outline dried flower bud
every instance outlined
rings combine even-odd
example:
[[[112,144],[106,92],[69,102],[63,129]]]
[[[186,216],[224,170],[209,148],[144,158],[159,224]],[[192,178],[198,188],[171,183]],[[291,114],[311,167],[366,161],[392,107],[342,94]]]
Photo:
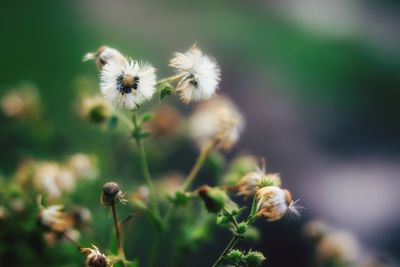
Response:
[[[124,204],[127,201],[122,197],[124,197],[123,193],[120,189],[118,184],[114,182],[109,182],[105,184],[104,183],[102,191],[101,200],[103,205],[108,206],[112,205],[119,201]]]
[[[113,48],[106,46],[102,46],[96,51],[98,52],[91,52],[84,55],[83,60],[83,61],[94,60],[96,61],[96,64],[99,70],[103,70],[102,69],[105,65],[111,61],[113,61],[120,64],[123,64],[127,62],[126,58],[117,50]]]
[[[37,220],[40,226],[42,226],[45,230],[49,230],[57,232],[60,232],[65,230],[67,226],[66,217],[64,213],[63,211],[62,213],[63,206],[61,205],[53,205],[46,208],[42,208],[39,213]]]
[[[208,186],[202,186],[202,187],[198,189],[198,192],[199,196],[203,201],[207,210],[210,212],[217,213],[221,211],[221,210],[225,208],[229,210],[231,210],[237,207],[237,206],[228,196],[224,191],[217,188],[212,188]]]
[[[268,221],[274,221],[278,220],[284,216],[288,212],[295,215],[299,215],[300,207],[295,204],[297,203],[293,201],[290,193],[287,189],[282,189],[276,186],[269,186],[261,188],[257,191],[256,196],[258,200],[258,216],[262,216],[266,217]]]
[[[91,121],[95,123],[101,123],[105,122],[110,118],[111,114],[111,104],[104,98],[100,96],[95,96],[93,97],[87,97],[82,100],[79,106],[79,112],[82,118]]]
[[[85,226],[90,225],[90,224],[92,221],[92,215],[89,209],[88,209],[84,207],[76,207],[72,209],[71,215],[74,225],[81,226]]]
[[[86,254],[86,266],[89,267],[110,267],[112,266],[108,257],[101,253],[99,249],[94,245],[91,246],[94,248],[82,248],[81,251],[82,253]]]
[[[304,228],[304,232],[307,237],[313,241],[318,242],[324,236],[329,232],[329,227],[324,222],[316,220],[314,220],[307,223]]]

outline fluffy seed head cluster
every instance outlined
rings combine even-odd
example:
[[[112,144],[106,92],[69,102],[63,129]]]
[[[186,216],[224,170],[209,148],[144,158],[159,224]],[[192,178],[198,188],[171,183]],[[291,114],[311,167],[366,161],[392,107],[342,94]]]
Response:
[[[118,184],[114,182],[107,182],[107,183],[103,185],[102,193],[101,196],[101,200],[102,204],[106,206],[110,206],[113,205],[119,201],[120,202],[124,204],[127,201],[124,199],[124,195],[123,193],[120,189]]]
[[[40,211],[37,219],[39,224],[45,228],[45,229],[55,231],[64,231],[66,227],[66,216],[64,212],[62,211],[63,207],[62,205],[53,205],[48,207],[40,209]]]
[[[86,266],[89,267],[108,267],[112,266],[107,256],[101,253],[99,249],[94,245],[92,245],[92,248],[82,248],[81,251],[82,253],[86,254]]]
[[[291,193],[287,189],[282,189],[277,186],[267,186],[257,190],[256,195],[258,202],[258,211],[257,215],[266,217],[268,221],[275,221],[281,219],[284,215],[288,213],[293,215],[298,216],[300,212],[299,210],[300,208],[292,199]]]
[[[108,63],[112,61],[117,62],[115,63],[123,64],[126,62],[126,58],[117,50],[113,48],[106,46],[102,46],[95,52],[90,52],[84,55],[83,60],[83,61],[94,60],[96,61],[96,64],[99,70],[100,70]]]
[[[116,105],[131,110],[136,108],[147,100],[150,100],[155,92],[156,80],[155,68],[153,68],[150,64],[131,60],[122,63],[115,61],[109,61],[103,68],[101,72],[101,81],[100,88],[103,95],[106,98]]]
[[[185,103],[196,101],[206,100],[210,98],[214,95],[220,80],[220,69],[215,60],[206,55],[204,55],[197,45],[193,45],[186,53],[175,53],[174,58],[170,60],[170,66],[176,69],[177,73],[180,78],[176,89],[179,93],[181,100]]]
[[[201,147],[206,143],[212,141],[218,141],[221,148],[225,150],[228,150],[237,142],[244,127],[244,122],[242,116],[236,107],[228,98],[224,97],[218,96],[200,104],[189,119],[189,133],[194,140],[196,140]]]

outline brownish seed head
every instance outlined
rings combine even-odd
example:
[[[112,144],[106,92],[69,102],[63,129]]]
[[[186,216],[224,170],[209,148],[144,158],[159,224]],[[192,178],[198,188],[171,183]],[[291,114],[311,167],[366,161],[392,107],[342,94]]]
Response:
[[[282,190],[284,191],[285,197],[285,201],[287,205],[288,207],[292,201],[292,196],[290,192],[286,189]]]

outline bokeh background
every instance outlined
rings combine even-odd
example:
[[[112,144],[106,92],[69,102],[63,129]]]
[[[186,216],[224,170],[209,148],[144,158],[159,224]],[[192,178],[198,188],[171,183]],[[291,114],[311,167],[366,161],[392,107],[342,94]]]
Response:
[[[394,0],[370,1],[350,0],[210,1],[147,1],[72,0],[68,1],[5,1],[0,10],[1,58],[0,93],[4,94],[21,82],[32,82],[40,91],[44,123],[28,125],[14,122],[4,116],[0,117],[0,173],[6,177],[12,175],[19,161],[29,156],[41,158],[61,158],[68,154],[82,151],[97,155],[101,164],[101,183],[111,178],[127,184],[137,169],[131,162],[135,159],[134,152],[126,148],[128,141],[114,134],[100,134],[97,128],[82,121],[74,111],[74,102],[82,85],[96,86],[98,74],[92,63],[82,63],[83,54],[106,44],[134,57],[139,57],[151,62],[158,68],[160,77],[170,74],[167,63],[174,51],[185,51],[196,41],[203,50],[216,58],[222,69],[220,92],[231,97],[246,117],[246,129],[238,145],[230,155],[244,150],[267,158],[268,170],[281,173],[284,183],[306,209],[302,218],[295,222],[259,223],[263,233],[262,242],[252,247],[262,250],[268,259],[268,266],[309,266],[310,250],[300,229],[307,220],[318,218],[339,228],[349,230],[359,239],[363,254],[381,257],[395,266],[400,259],[400,211],[399,207],[400,169],[400,3]],[[188,171],[197,153],[194,147],[179,146],[168,155],[158,155],[157,168]],[[201,248],[190,258],[191,266],[205,266],[217,255],[229,238],[229,233],[216,230],[217,242],[212,242]],[[97,204],[98,186],[80,191],[74,201]],[[136,239],[146,239],[148,228],[133,230]],[[94,227],[106,237],[109,225],[98,225]],[[127,248],[132,255],[138,255],[141,246]],[[105,219],[108,215],[100,208],[92,212]],[[191,109],[177,105],[184,112]],[[65,267],[73,264],[65,260]]]

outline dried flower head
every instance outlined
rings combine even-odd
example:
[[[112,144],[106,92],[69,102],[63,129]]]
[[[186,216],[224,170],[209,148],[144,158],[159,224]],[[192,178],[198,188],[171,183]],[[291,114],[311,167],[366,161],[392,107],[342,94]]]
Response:
[[[39,98],[38,94],[37,89],[34,85],[27,83],[18,86],[7,94],[1,98],[1,108],[4,114],[9,117],[16,118],[35,118],[39,113]]]
[[[338,263],[344,264],[353,263],[358,259],[359,253],[359,244],[355,237],[351,234],[347,232],[341,231],[336,231],[326,235],[321,239],[317,245],[317,257],[322,261],[332,261]]]
[[[107,183],[103,185],[101,197],[101,201],[103,205],[108,206],[110,206],[114,204],[119,201],[124,204],[127,201],[124,199],[124,195],[123,193],[120,189],[118,184],[114,182],[107,182]]]
[[[87,97],[82,100],[79,106],[79,111],[82,118],[89,120],[95,123],[102,123],[106,121],[107,121],[111,114],[111,106],[109,102],[107,100],[100,96],[96,96],[92,97]]]
[[[102,254],[98,248],[94,245],[92,245],[92,248],[82,248],[81,251],[82,253],[86,254],[86,266],[89,267],[111,267],[112,265],[110,261],[106,255]]]
[[[55,231],[55,232],[59,231],[63,231],[66,229],[67,225],[66,216],[64,212],[62,212],[63,206],[61,205],[51,205],[53,206],[45,207],[41,208],[37,219],[39,224],[47,230]]]
[[[192,138],[198,142],[200,146],[201,146],[210,141],[218,141],[220,147],[225,150],[228,150],[237,142],[244,127],[244,122],[242,117],[235,105],[227,98],[219,96],[220,97],[215,97],[208,101],[200,104],[189,119],[189,132]]]
[[[127,62],[126,58],[117,50],[113,48],[106,46],[102,46],[96,51],[98,52],[90,52],[84,55],[83,60],[83,61],[94,60],[96,61],[96,64],[99,70],[103,70],[101,69],[108,63],[112,61],[116,62],[118,64],[123,64]]]
[[[85,179],[92,180],[97,178],[98,174],[98,170],[96,166],[96,160],[92,157],[86,154],[82,153],[78,153],[73,155],[69,158],[67,165],[70,170],[75,174],[76,178],[81,179]]]
[[[144,125],[144,128],[151,132],[153,137],[158,138],[167,138],[173,136],[177,134],[182,120],[181,115],[173,106],[167,105],[162,105],[157,107],[154,113],[154,116],[151,121]]]
[[[186,53],[175,53],[174,58],[170,60],[170,66],[177,69],[177,74],[181,77],[179,81],[176,89],[179,93],[181,99],[184,103],[188,103],[192,101],[197,101],[206,100],[213,96],[218,86],[220,79],[220,69],[215,60],[206,55],[204,55],[197,45],[193,45]]]
[[[75,188],[76,182],[76,178],[74,174],[66,167],[62,166],[55,162],[43,162],[38,164],[35,170],[33,177],[34,186],[39,192],[46,193],[49,198],[57,198],[61,196],[65,192],[71,192]]]
[[[106,98],[116,105],[124,107],[131,110],[142,104],[144,102],[151,99],[155,91],[156,80],[155,69],[150,64],[131,60],[122,64],[115,61],[108,62],[101,71],[101,80],[100,89],[105,98]]]
[[[265,162],[263,159],[262,161],[261,167],[257,167],[256,171],[252,171],[243,176],[238,183],[238,189],[239,195],[247,196],[251,196],[255,194],[257,190],[263,187],[270,186],[281,186],[281,181],[280,177],[278,173],[266,173]]]
[[[73,208],[70,214],[70,216],[73,222],[73,224],[79,227],[82,226],[87,226],[91,224],[92,220],[92,214],[90,210],[84,207],[78,206]]]
[[[258,189],[256,195],[258,202],[258,211],[257,215],[266,217],[268,221],[274,221],[278,220],[288,213],[297,217],[300,213],[301,206],[296,205],[296,201],[293,201],[291,194],[288,190],[279,188],[278,186],[269,186]]]
[[[54,162],[45,162],[37,164],[33,178],[35,188],[40,192],[45,193],[51,198],[57,198],[61,196],[62,192],[57,181],[60,170],[60,166]]]

